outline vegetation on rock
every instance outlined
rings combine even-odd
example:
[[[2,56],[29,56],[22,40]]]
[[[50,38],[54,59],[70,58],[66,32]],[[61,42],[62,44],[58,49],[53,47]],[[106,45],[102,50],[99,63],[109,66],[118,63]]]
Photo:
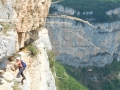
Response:
[[[27,48],[30,52],[32,55],[37,55],[38,54],[38,50],[37,49],[34,45],[30,44],[32,45],[28,45]]]
[[[13,88],[12,86],[13,90],[23,90],[19,87],[19,83],[15,81],[14,80],[14,85]]]
[[[120,90],[120,74],[119,76],[120,72],[120,62],[115,61],[114,60],[111,64],[107,65],[104,67],[94,67],[96,66],[88,67],[81,67],[77,68],[65,65],[65,68],[67,72],[68,73],[78,81],[79,81],[85,84],[89,89],[90,90]]]
[[[53,67],[55,62],[55,58],[54,53],[50,50],[51,51],[47,50],[48,58],[51,70]]]
[[[57,90],[88,90],[86,87],[77,81],[71,76],[67,73],[63,65],[58,62],[55,63],[56,75],[56,80]]]

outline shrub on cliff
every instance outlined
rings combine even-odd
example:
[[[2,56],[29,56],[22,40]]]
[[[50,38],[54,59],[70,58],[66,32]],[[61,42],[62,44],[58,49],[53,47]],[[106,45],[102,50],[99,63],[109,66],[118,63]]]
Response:
[[[27,46],[28,51],[29,50],[32,55],[37,55],[38,53],[38,51],[36,47],[31,44],[32,45]]]
[[[55,60],[54,53],[53,52],[48,50],[47,52],[48,56],[48,59],[50,64],[50,68],[52,68],[54,66]]]
[[[56,82],[57,90],[88,90],[86,87],[72,77],[67,73],[63,65],[57,62],[55,63],[56,77]]]

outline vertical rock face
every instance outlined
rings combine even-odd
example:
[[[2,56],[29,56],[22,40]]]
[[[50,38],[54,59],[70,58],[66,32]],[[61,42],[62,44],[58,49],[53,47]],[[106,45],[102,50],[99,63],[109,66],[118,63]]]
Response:
[[[0,55],[1,55],[0,58],[1,60],[6,55],[10,55],[16,51],[17,51],[25,45],[30,43],[38,39],[38,31],[42,29],[40,28],[43,28],[45,24],[46,18],[48,14],[51,1],[49,0],[1,0],[5,2],[1,2],[0,0],[0,43],[2,47],[1,46],[0,52],[1,50]]]
[[[48,14],[49,9],[50,5],[50,0],[14,0],[15,5],[14,3],[14,5],[15,11],[17,15],[18,23],[16,23],[16,30],[19,32],[24,32],[33,30],[37,30],[42,27],[44,27],[45,21],[46,21],[46,17]]]
[[[114,60],[120,60],[119,56],[120,52],[120,21],[118,21],[110,23],[101,23],[103,24],[98,23],[94,24],[94,27],[91,26],[86,23],[80,22],[66,18],[63,18],[54,17],[50,18],[49,17],[47,24],[46,23],[46,28],[49,28],[49,34],[52,45],[57,58],[57,60],[58,60],[65,64],[71,65],[76,67],[83,66],[99,66],[101,67],[112,62],[114,58]]]
[[[5,35],[2,33],[0,33],[0,69],[3,69],[6,65],[7,56],[9,56],[15,52],[15,39],[17,35],[18,34],[13,31],[10,31],[6,33],[6,35]],[[7,34],[9,36],[6,36]]]
[[[16,30],[18,33],[18,37],[19,35],[18,39],[20,39],[19,41],[19,45],[20,49],[22,47],[24,47],[24,43],[27,42],[31,41],[30,40],[30,39],[35,40],[39,37],[32,37],[33,33],[36,36],[38,36],[36,31],[33,30],[40,30],[40,28],[44,27],[47,15],[48,15],[50,4],[51,3],[50,0],[14,0],[14,4],[15,2],[14,6],[15,12],[17,16],[17,20],[18,18],[16,25]]]
[[[27,63],[28,69],[27,69],[25,74],[27,78],[25,82],[24,87],[21,89],[26,90],[56,90],[55,81],[53,75],[52,77],[52,73],[49,67],[49,63],[48,58],[46,51],[46,49],[49,50],[51,50],[51,46],[48,35],[47,30],[48,29],[43,29],[39,32],[40,38],[34,42],[34,45],[38,48],[39,52],[37,56],[36,57],[32,57],[27,53],[23,52],[19,52],[20,55],[22,60],[23,60]],[[29,89],[26,89],[27,88]]]
[[[49,62],[46,50],[51,50],[51,44],[49,40],[47,28],[46,30],[45,28],[40,31],[39,32],[40,38],[33,43],[36,47],[39,52],[36,56],[31,56],[29,52],[30,51],[24,50],[22,51],[18,53],[18,54],[21,59],[22,60],[27,63],[27,68],[25,69],[24,74],[26,78],[23,85],[18,84],[17,88],[22,88],[19,90],[56,90],[55,81],[51,71],[49,67]],[[14,69],[11,70],[11,68],[13,68],[10,63],[8,63],[6,69],[6,71],[2,76],[5,78],[1,78],[0,83],[3,83],[0,86],[0,90],[13,90],[13,88],[11,87],[15,86],[14,81],[19,81],[22,79],[16,78],[15,80],[16,75],[18,71],[19,70],[15,71],[11,71]],[[0,77],[1,75],[1,70],[0,72]],[[14,63],[16,62],[11,62]]]
[[[21,58],[22,59],[27,63],[27,69],[25,70],[25,74],[26,78],[25,83],[23,86],[20,86],[22,90],[56,90],[55,81],[53,76],[49,67],[49,62],[47,56],[46,49],[50,50],[51,48],[51,44],[49,40],[47,28],[46,30],[44,27],[46,20],[46,18],[48,14],[51,1],[49,0],[5,0],[5,3],[0,1],[0,46],[1,44],[0,51],[0,69],[6,68],[6,73],[10,73],[7,75],[12,75],[14,72],[11,73],[6,66],[7,56],[9,56],[16,52],[14,51],[19,51],[19,49],[33,42],[36,47],[38,47],[39,53],[36,57],[32,57],[27,53],[29,52],[20,52]],[[14,86],[13,80],[11,85],[8,84],[10,83],[0,78],[0,90],[3,90],[3,88],[6,90],[11,89],[9,90],[13,90],[14,89],[10,86]],[[16,74],[15,77],[13,74],[13,78],[15,78]],[[8,87],[5,86],[8,85]],[[1,84],[2,81],[2,86]]]
[[[40,30],[40,28],[44,27],[46,20],[47,14],[48,16],[49,9],[51,2],[50,0],[5,0],[5,2],[4,3],[0,2],[0,22],[5,22],[3,23],[7,22],[12,23],[16,32],[18,33],[18,37],[16,41],[18,41],[16,49],[18,49],[24,47],[25,42],[29,42],[31,40],[29,39],[35,40],[39,37],[32,37],[33,33],[37,35],[37,34],[38,33],[33,31]]]

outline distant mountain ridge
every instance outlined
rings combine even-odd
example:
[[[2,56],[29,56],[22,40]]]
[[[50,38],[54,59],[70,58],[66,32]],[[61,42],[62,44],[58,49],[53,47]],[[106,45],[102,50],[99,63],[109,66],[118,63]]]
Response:
[[[60,12],[60,10],[67,11],[65,12],[70,11],[72,12],[68,14],[73,15],[73,11],[74,12],[74,16],[80,18],[94,22],[109,22],[116,21],[120,20],[120,11],[119,9],[116,11],[117,8],[120,8],[120,1],[118,0],[110,0],[112,1],[108,0],[71,0],[67,1],[69,0],[63,0],[65,1],[61,1],[59,4],[58,2],[56,7],[56,4],[52,4],[50,11],[50,14],[53,14],[51,13],[56,11]],[[110,15],[107,13],[111,13],[107,11],[109,11],[110,10],[116,12],[115,15],[114,13]]]

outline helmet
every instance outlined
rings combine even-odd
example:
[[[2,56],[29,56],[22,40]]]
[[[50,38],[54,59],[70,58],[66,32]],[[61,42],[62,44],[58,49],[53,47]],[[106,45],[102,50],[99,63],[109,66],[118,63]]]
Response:
[[[17,57],[16,60],[20,60],[20,57]]]

